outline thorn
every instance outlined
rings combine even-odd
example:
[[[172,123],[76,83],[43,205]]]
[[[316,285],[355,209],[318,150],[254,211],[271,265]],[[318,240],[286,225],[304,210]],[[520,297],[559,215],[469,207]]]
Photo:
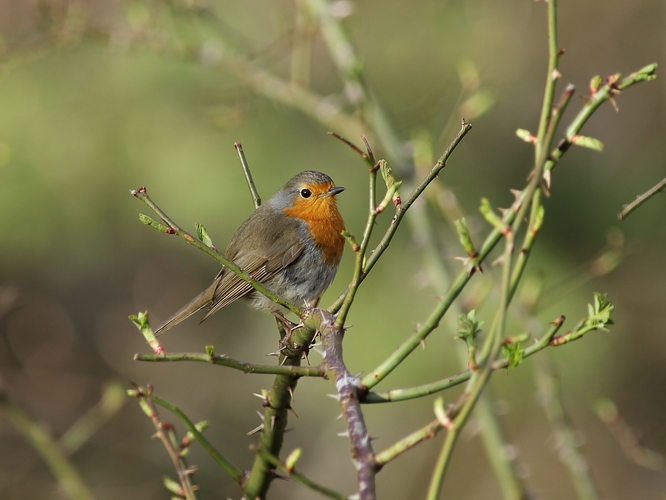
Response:
[[[500,264],[503,263],[504,259],[504,255],[503,254],[501,255],[491,263],[491,266],[495,266]]]
[[[345,431],[338,433],[337,436],[342,437],[349,437],[349,431]]]
[[[556,69],[554,69],[552,73],[552,78],[553,80],[557,80],[561,78],[562,76],[560,72]]]
[[[295,418],[299,418],[299,417],[295,410],[290,406],[288,409],[290,411],[297,417]]]
[[[264,417],[264,416],[260,411],[256,411],[257,414],[262,421],[263,421]]]
[[[419,343],[421,346],[423,350],[425,350],[426,344],[425,339],[421,339],[419,342]]]
[[[265,356],[272,356],[279,357],[281,355],[280,350],[277,351],[265,354],[267,355]]]
[[[338,394],[327,394],[327,396],[337,401],[340,401],[340,395]]]
[[[245,434],[248,436],[251,436],[257,433],[262,431],[264,426],[263,427],[263,423],[258,426]]]
[[[263,400],[264,401],[266,401],[267,398],[265,394],[252,393],[254,394],[252,395]]]
[[[274,415],[272,415],[271,418],[271,431],[274,431],[274,425],[276,420],[276,416]]]
[[[514,189],[510,189],[511,194],[513,194],[515,198],[516,202],[517,201],[519,200],[521,195],[522,195],[522,191]]]
[[[555,326],[558,326],[562,324],[565,320],[566,319],[564,315],[560,315],[559,317],[549,323]]]
[[[294,396],[293,389],[292,387],[288,387],[288,392],[290,393],[291,401],[294,402],[295,402],[295,398]]]
[[[343,418],[345,416],[342,413],[336,417],[336,420],[339,420]]]
[[[294,431],[294,428],[285,428],[283,432],[286,434],[286,433]]]

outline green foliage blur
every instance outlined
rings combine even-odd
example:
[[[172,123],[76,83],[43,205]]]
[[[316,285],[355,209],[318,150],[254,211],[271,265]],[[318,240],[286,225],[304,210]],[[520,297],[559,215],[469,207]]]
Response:
[[[152,364],[134,362],[133,354],[150,350],[127,316],[148,309],[156,326],[211,282],[219,266],[184,242],[141,225],[136,215],[147,210],[128,191],[144,185],[156,203],[191,234],[201,222],[219,249],[254,208],[233,145],[241,141],[263,200],[299,170],[322,170],[347,189],[338,199],[348,230],[360,236],[367,213],[366,165],[348,148],[326,134],[329,130],[299,111],[257,94],[242,78],[218,64],[218,43],[286,79],[295,74],[328,104],[352,109],[316,26],[298,17],[298,2],[255,0],[90,1],[41,0],[32,2],[0,1],[0,389],[59,437],[99,400],[101,388],[109,380],[148,384],[195,420],[210,420],[207,438],[241,467],[250,467],[255,439],[244,434],[256,426],[260,401],[252,395],[268,387],[273,379],[195,363]],[[616,216],[624,205],[665,177],[666,81],[662,76],[616,96],[619,112],[606,104],[583,131],[606,145],[602,153],[574,146],[555,170],[543,228],[527,269],[528,279],[544,290],[533,316],[513,315],[508,334],[541,333],[560,313],[568,317],[567,330],[583,317],[594,291],[603,292],[615,307],[613,327],[547,353],[560,375],[566,408],[580,434],[588,466],[603,495],[617,499],[656,498],[666,493],[665,472],[643,468],[594,411],[595,400],[609,398],[645,448],[666,454],[666,336],[666,204],[659,195],[620,224]],[[454,135],[461,116],[475,126],[440,177],[464,210],[473,241],[480,242],[489,229],[477,211],[482,196],[501,207],[513,202],[509,188],[522,188],[533,162],[533,148],[515,136],[516,128],[536,130],[546,68],[545,5],[528,0],[501,2],[482,0],[434,1],[365,0],[332,2],[349,29],[362,60],[365,79],[403,140],[428,136],[438,157]],[[561,0],[559,11],[562,85],[573,82],[582,96],[594,75],[627,74],[655,61],[664,69],[663,1]],[[418,238],[406,223],[384,258],[359,292],[345,340],[345,357],[351,372],[368,372],[392,352],[437,303]],[[167,498],[160,477],[174,474],[150,422],[132,400],[71,457],[96,498]],[[538,396],[531,358],[493,377],[492,388],[507,436],[529,487],[547,498],[575,498]],[[328,381],[301,379],[284,452],[303,447],[299,469],[317,481],[351,493],[355,483],[337,403],[325,395],[334,390]],[[159,339],[169,351],[203,351],[205,344],[236,358],[265,364],[277,341],[273,319],[238,302],[201,325],[190,319]],[[5,419],[0,418],[0,499],[61,498],[57,483],[34,451]],[[455,313],[380,389],[406,387],[458,373]],[[456,451],[444,488],[448,499],[501,498],[472,422]],[[440,439],[422,445],[386,467],[378,479],[380,498],[422,498]],[[433,418],[433,398],[364,409],[378,451]],[[196,478],[205,498],[239,498],[240,492],[195,445],[187,458],[200,468]],[[489,284],[500,273],[488,263],[472,283],[469,301],[486,294],[487,306],[478,308],[476,319],[489,325],[498,294]],[[450,274],[460,269],[455,257],[465,255],[452,226],[440,220],[438,228]],[[349,248],[337,277],[321,303],[327,305],[344,289],[353,269]],[[272,498],[309,499],[314,494],[293,483],[277,481],[271,489]],[[304,66],[293,70],[292,50],[303,35],[312,43]],[[575,96],[564,124],[583,103]],[[190,49],[200,40],[210,40],[198,54]],[[382,215],[379,234],[391,217]],[[449,403],[459,392],[443,393]]]

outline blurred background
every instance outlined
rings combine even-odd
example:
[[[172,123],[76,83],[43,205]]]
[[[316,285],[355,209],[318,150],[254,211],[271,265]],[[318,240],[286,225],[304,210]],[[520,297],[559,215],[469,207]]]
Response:
[[[156,203],[187,231],[202,222],[220,249],[253,208],[233,144],[242,142],[261,196],[266,199],[294,174],[305,169],[322,170],[347,189],[338,200],[349,231],[361,235],[367,211],[366,165],[351,150],[326,134],[333,129],[359,144],[365,118],[377,118],[359,111],[360,90],[340,77],[317,21],[303,1],[241,1],[1,0],[0,13],[0,381],[5,405],[19,408],[59,439],[113,388],[91,419],[99,425],[91,437],[65,447],[94,498],[168,498],[160,478],[175,474],[151,424],[134,401],[121,395],[131,382],[154,385],[156,394],[178,405],[193,420],[210,420],[207,437],[240,467],[250,467],[259,400],[251,394],[271,386],[271,376],[248,376],[226,368],[193,363],[153,364],[132,361],[134,353],[151,351],[127,316],[148,309],[156,326],[211,282],[219,265],[183,241],[149,229],[136,218],[148,209],[128,192],[144,185]],[[664,454],[666,450],[666,248],[665,199],[659,195],[621,224],[616,217],[622,206],[666,176],[666,79],[634,86],[615,98],[619,111],[606,103],[582,131],[606,144],[603,153],[572,147],[556,169],[543,227],[526,275],[543,290],[542,300],[528,314],[516,307],[509,333],[541,333],[559,313],[567,316],[566,330],[585,316],[593,291],[605,292],[616,307],[614,328],[525,360],[517,369],[495,373],[491,388],[512,459],[529,491],[541,499],[577,498],[560,445],[543,407],[538,382],[546,364],[561,384],[562,400],[590,475],[604,499],[665,498]],[[440,155],[457,130],[461,116],[474,125],[437,182],[456,198],[479,244],[489,230],[476,209],[484,195],[497,207],[511,204],[510,188],[522,189],[533,160],[532,147],[515,137],[517,127],[536,131],[546,67],[546,4],[525,0],[497,2],[487,0],[331,1],[327,12],[347,29],[359,57],[349,72],[361,72],[373,99],[404,146],[393,153],[374,140],[377,157],[387,157],[402,176],[410,173],[414,137]],[[562,0],[559,11],[562,84],[573,83],[578,89],[563,124],[581,108],[591,76],[632,72],[652,62],[664,63],[666,6],[661,0]],[[406,222],[382,261],[361,288],[344,343],[350,372],[369,372],[399,345],[435,307],[442,282],[434,283],[417,232]],[[333,386],[318,379],[301,379],[283,452],[303,447],[300,470],[314,479],[348,494],[354,491],[355,477],[336,401],[326,396]],[[167,351],[200,351],[212,343],[218,352],[256,363],[271,362],[277,339],[273,318],[238,303],[200,325],[193,318],[160,338]],[[51,473],[21,433],[0,412],[0,499],[65,498]],[[463,435],[444,484],[445,498],[501,499],[473,419]],[[459,372],[452,317],[378,389],[408,387]],[[438,436],[388,465],[377,478],[380,498],[422,498],[443,436]],[[432,398],[364,408],[377,452],[432,419]],[[196,445],[189,455],[203,498],[239,498],[239,491]],[[474,277],[464,300],[483,304],[477,314],[489,327],[496,302],[498,270],[487,263],[484,275]],[[446,218],[431,210],[445,268],[453,275],[461,267],[453,257],[464,254]],[[289,480],[273,483],[271,498],[309,499],[317,496]],[[348,249],[336,280],[322,300],[326,306],[344,289],[353,267]],[[615,404],[618,414],[598,412],[600,397]],[[381,234],[391,216],[385,213],[376,230]],[[443,393],[449,403],[460,391]],[[309,89],[305,97],[292,89]]]

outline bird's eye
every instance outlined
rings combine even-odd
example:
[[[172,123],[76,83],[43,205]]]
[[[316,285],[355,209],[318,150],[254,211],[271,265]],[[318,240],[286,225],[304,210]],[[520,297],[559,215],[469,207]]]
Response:
[[[300,191],[300,195],[304,198],[309,198],[311,195],[312,194],[310,190],[308,189],[303,189]]]

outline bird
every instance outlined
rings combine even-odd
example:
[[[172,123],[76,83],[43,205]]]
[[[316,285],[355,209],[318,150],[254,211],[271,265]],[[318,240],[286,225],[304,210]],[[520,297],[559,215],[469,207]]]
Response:
[[[328,175],[317,171],[309,170],[296,174],[276,193],[257,208],[241,225],[230,240],[225,252],[225,256],[274,293],[296,305],[311,305],[320,297],[333,281],[339,266],[345,246],[344,221],[337,207],[336,196],[346,189],[336,185]],[[284,318],[283,314],[287,310],[263,295],[232,271],[223,266],[215,278],[212,284],[178,311],[156,330],[156,334],[163,333],[207,306],[207,311],[201,322],[224,307],[240,298],[246,299],[253,308],[272,313],[289,329],[293,324]]]

